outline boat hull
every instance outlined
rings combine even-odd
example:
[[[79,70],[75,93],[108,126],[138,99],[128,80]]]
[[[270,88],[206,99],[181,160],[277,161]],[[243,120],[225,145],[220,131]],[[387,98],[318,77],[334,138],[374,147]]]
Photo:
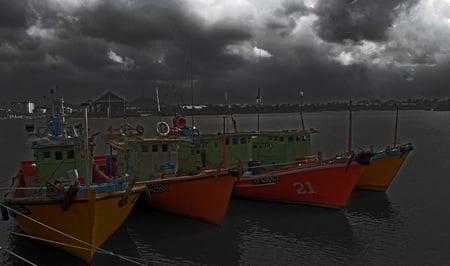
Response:
[[[241,177],[237,182],[233,192],[233,196],[265,200],[277,201],[293,203],[300,203],[330,207],[340,207],[345,206],[358,179],[362,171],[365,166],[352,162],[346,172],[347,162],[305,167],[294,167],[276,170],[254,176],[246,177]]]
[[[33,238],[40,240],[69,252],[87,262],[90,263],[95,254],[97,248],[101,246],[120,226],[125,220],[131,211],[139,195],[143,190],[143,186],[134,188],[128,195],[126,203],[121,206],[118,205],[126,192],[124,191],[97,193],[95,190],[91,190],[85,195],[76,196],[69,208],[65,211],[62,211],[61,204],[61,200],[55,200],[47,198],[32,197],[24,198],[6,198],[3,204],[9,208],[11,214],[15,219],[20,229]]]
[[[372,158],[369,165],[362,173],[355,187],[357,189],[366,190],[379,191],[383,192],[387,190],[407,158],[409,154],[412,150],[412,147],[407,147],[396,151],[386,152],[380,152],[376,154]]]
[[[170,213],[197,219],[208,222],[218,224],[224,217],[227,211],[232,191],[236,178],[228,174],[227,171],[222,171],[218,177],[214,170],[207,173],[191,176],[174,177],[162,179],[144,181],[140,181],[139,184],[144,184],[148,187],[147,196],[146,205],[151,208]]]

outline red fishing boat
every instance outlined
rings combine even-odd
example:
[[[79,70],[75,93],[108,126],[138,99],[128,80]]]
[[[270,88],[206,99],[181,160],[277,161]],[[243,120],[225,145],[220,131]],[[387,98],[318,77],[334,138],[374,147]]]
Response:
[[[180,175],[178,168],[178,144],[187,139],[186,135],[192,134],[192,131],[187,131],[177,134],[167,134],[172,130],[167,123],[160,121],[157,126],[159,137],[142,138],[143,128],[138,126],[134,129],[128,125],[121,128],[119,136],[111,129],[108,135],[107,142],[117,153],[104,156],[97,156],[95,159],[98,175],[111,176],[129,174],[136,178],[138,184],[144,184],[148,187],[141,202],[151,208],[175,214],[189,217],[213,223],[218,223],[222,220],[226,213],[236,177],[229,174],[228,170],[223,170],[219,165],[218,170],[203,171],[194,175]],[[177,118],[174,123],[185,123],[181,118]]]
[[[345,206],[360,175],[368,161],[354,160],[352,155],[351,157],[337,157],[333,159],[321,162],[317,161],[311,157],[307,157],[307,160],[299,160],[296,165],[283,167],[272,170],[264,170],[258,166],[253,166],[251,171],[248,171],[238,178],[233,193],[234,196],[256,199],[294,203],[302,203],[330,207],[340,207]]]

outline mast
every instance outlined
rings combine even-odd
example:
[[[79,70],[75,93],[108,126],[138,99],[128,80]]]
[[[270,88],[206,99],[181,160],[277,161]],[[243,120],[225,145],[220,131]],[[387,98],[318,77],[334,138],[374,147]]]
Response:
[[[398,116],[399,108],[397,103],[396,108],[396,117],[395,122],[394,139],[394,143],[393,141],[394,148],[397,147],[398,143]]]
[[[303,116],[303,91],[301,91],[300,94],[300,117],[301,121],[302,131],[305,131],[305,128]]]
[[[192,106],[191,113],[191,125],[193,129],[195,129],[194,116],[194,96],[193,79],[192,62],[192,46],[190,49],[190,80],[191,98],[191,108]]]
[[[349,154],[350,153],[352,152],[352,102],[350,99],[349,106],[349,123],[348,140],[348,146],[347,150]]]
[[[90,165],[91,167],[91,162],[89,146],[88,124],[88,118],[87,114],[88,112],[88,108],[89,107],[85,106],[84,111],[85,124],[84,131],[85,137],[84,144],[84,148],[86,152],[85,161],[85,172],[86,170],[85,176],[86,174],[85,182],[87,186],[90,186],[92,178],[91,172],[90,169],[91,171]]]
[[[225,126],[226,120],[226,116],[224,116],[223,119],[223,126],[222,143],[222,167],[226,168],[226,135],[226,129],[225,131],[226,124]]]
[[[227,109],[228,105],[228,95],[226,90],[225,89],[224,96],[224,116],[226,121],[225,122],[226,127],[225,131],[228,132],[229,132],[228,129],[228,113],[229,113]]]

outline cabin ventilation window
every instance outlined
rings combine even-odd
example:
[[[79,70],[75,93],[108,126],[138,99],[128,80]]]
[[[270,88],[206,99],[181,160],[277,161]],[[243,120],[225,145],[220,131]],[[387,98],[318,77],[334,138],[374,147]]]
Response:
[[[73,150],[69,150],[67,153],[67,159],[73,159],[74,157],[74,151]]]
[[[48,151],[44,152],[43,153],[43,158],[46,160],[50,160],[51,158],[51,153]]]
[[[288,142],[291,143],[293,142],[293,137],[288,137]]]
[[[241,144],[246,144],[246,138],[241,138],[240,141]]]
[[[156,145],[152,145],[152,152],[158,152],[158,145],[154,144]]]
[[[232,141],[233,145],[237,145],[238,143],[238,139],[237,138],[233,138]]]
[[[284,142],[284,137],[280,137],[279,140],[280,142]]]
[[[166,144],[162,144],[162,152],[168,152],[168,145]]]
[[[300,142],[302,139],[300,136],[296,136],[296,142]]]
[[[149,145],[142,145],[142,152],[148,152],[149,151],[148,146]]]
[[[56,153],[55,151],[55,159],[58,160],[63,160],[63,155],[61,151],[57,151]]]
[[[229,145],[229,139],[227,137],[226,142],[226,143],[224,144]]]

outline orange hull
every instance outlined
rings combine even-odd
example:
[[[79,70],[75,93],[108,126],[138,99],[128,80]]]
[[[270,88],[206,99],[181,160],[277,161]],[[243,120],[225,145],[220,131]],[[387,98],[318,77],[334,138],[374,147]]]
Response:
[[[127,203],[121,208],[118,203],[124,195],[124,191],[97,193],[93,190],[89,190],[87,195],[81,196],[76,196],[73,203],[67,211],[61,211],[61,200],[46,198],[41,196],[33,197],[18,197],[10,196],[6,198],[4,204],[10,208],[11,215],[14,216],[17,223],[21,230],[32,237],[62,249],[80,258],[88,263],[90,263],[97,250],[117,229],[125,220],[132,209],[139,195],[142,191],[144,187],[140,186],[140,188],[131,190]]]
[[[139,184],[144,184],[148,186],[147,196],[150,195],[147,201],[148,206],[155,209],[175,214],[194,218],[213,223],[219,223],[224,217],[227,211],[233,187],[236,177],[229,175],[227,171],[222,171],[216,178],[216,171],[208,171],[198,175],[190,176],[172,177],[164,179],[160,179],[144,181],[140,181]]]
[[[358,189],[378,191],[386,191],[390,185],[403,164],[411,151],[412,151],[412,147],[408,145],[398,150],[393,150],[389,152],[379,152],[371,159],[370,164],[362,173],[357,183],[355,188]]]
[[[288,167],[264,173],[260,175],[246,177],[242,177],[237,182],[232,195],[236,196],[257,199],[286,202],[295,203],[302,203],[332,207],[338,207],[345,206],[360,175],[365,166],[353,162],[346,173],[347,162],[335,162],[330,164],[323,164],[306,167]]]

